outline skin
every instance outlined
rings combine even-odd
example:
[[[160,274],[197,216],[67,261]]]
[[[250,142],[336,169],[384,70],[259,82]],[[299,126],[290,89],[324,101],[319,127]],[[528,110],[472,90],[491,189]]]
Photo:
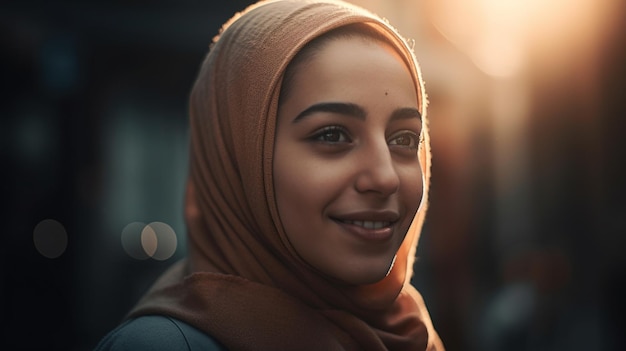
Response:
[[[330,39],[311,59],[297,66],[287,97],[279,106],[273,166],[276,200],[283,227],[289,240],[302,259],[329,278],[351,285],[371,284],[386,277],[419,206],[423,194],[422,172],[418,158],[421,136],[421,121],[417,108],[417,95],[408,68],[390,46],[381,42],[358,37]]]

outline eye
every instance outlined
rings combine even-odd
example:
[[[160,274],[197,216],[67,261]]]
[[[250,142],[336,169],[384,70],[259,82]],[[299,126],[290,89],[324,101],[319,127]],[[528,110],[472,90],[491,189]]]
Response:
[[[393,136],[391,140],[389,141],[389,145],[400,147],[412,150],[417,150],[421,141],[419,136],[413,132],[408,131],[404,131]]]
[[[312,140],[327,143],[348,143],[352,142],[352,141],[347,132],[343,127],[337,126],[328,126],[321,129],[314,134],[311,138]]]

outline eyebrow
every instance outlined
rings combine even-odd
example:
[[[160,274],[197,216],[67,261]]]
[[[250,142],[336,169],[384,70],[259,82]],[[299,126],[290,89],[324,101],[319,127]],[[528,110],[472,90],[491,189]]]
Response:
[[[354,117],[361,120],[365,120],[366,114],[365,110],[361,107],[357,105],[352,103],[332,102],[325,102],[312,105],[297,115],[293,121],[293,123],[297,123],[306,117],[315,113],[321,112],[334,113]]]
[[[400,119],[406,119],[417,118],[421,120],[422,118],[421,114],[418,109],[411,107],[405,107],[403,108],[395,109],[391,116],[390,120],[392,121]]]
[[[322,102],[310,106],[300,113],[294,118],[293,123],[297,123],[308,116],[319,112],[334,113],[352,117],[365,121],[367,113],[362,107],[354,103],[332,102]],[[417,118],[421,120],[421,114],[416,108],[410,107],[405,107],[403,108],[399,108],[394,111],[391,116],[390,121],[401,119]]]

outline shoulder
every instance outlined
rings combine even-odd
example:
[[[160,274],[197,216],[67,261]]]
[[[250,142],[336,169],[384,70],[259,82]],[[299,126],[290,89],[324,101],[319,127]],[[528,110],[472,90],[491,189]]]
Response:
[[[188,350],[193,351],[197,350],[222,351],[226,349],[210,336],[181,321],[165,316],[144,316],[130,320],[121,325],[112,331],[101,340],[95,350],[100,351],[152,350],[156,351],[177,350]]]

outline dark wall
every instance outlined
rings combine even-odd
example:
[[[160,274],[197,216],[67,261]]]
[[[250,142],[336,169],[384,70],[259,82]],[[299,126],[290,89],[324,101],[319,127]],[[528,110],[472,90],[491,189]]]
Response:
[[[159,272],[185,253],[180,206],[186,161],[187,97],[197,71],[212,38],[226,19],[252,1],[53,1],[24,1],[3,4],[0,13],[0,46],[2,50],[0,146],[2,157],[2,241],[0,245],[0,311],[3,349],[91,350],[104,333],[114,327]],[[169,223],[180,236],[175,256],[165,261],[132,259],[121,249],[120,234],[126,224],[133,221]],[[47,258],[34,246],[36,226],[48,218],[58,225],[67,237],[67,248],[57,258]]]

